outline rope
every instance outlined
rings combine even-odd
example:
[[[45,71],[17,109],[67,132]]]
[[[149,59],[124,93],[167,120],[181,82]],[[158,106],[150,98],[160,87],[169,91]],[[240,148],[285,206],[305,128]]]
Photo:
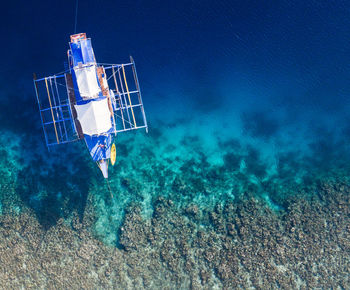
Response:
[[[107,184],[109,192],[112,200],[113,198],[114,200],[114,197],[110,187],[108,179],[106,179]]]
[[[108,178],[104,179],[106,180],[107,185],[109,193],[110,193],[111,199],[115,198],[114,197],[109,183]],[[96,163],[100,170],[101,170],[101,169],[100,165],[98,161],[96,161]]]
[[[77,22],[78,8],[78,0],[76,0],[76,4],[75,19],[74,34],[76,34]]]

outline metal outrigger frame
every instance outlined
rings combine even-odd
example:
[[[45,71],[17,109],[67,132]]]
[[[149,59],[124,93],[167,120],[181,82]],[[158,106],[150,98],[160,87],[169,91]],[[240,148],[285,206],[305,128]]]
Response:
[[[71,105],[66,95],[59,92],[59,86],[66,86],[66,74],[62,74],[60,75],[56,75],[39,79],[38,80],[34,74],[34,84],[39,111],[46,144],[48,148],[55,145],[69,143],[78,140],[71,111]],[[45,107],[43,104],[45,101],[43,96],[46,95],[48,103]],[[64,80],[64,84],[57,81],[61,79]],[[53,125],[53,130],[49,127]],[[71,129],[69,128],[69,122]],[[51,138],[53,134],[54,138]]]
[[[122,125],[122,128],[118,129],[115,123],[115,133],[117,133],[144,128],[148,133],[148,126],[141,94],[135,63],[132,57],[130,55],[130,62],[125,64],[107,64],[104,68],[107,75],[107,81],[113,79],[113,84],[114,88],[112,91],[111,97],[116,99],[111,101],[115,104],[114,113],[116,122],[120,121]],[[126,74],[126,69],[130,67],[132,71],[133,81],[135,89],[130,91]],[[132,95],[137,95],[137,99],[132,102]],[[139,118],[135,118],[137,113],[135,110],[137,110],[139,114]],[[111,72],[109,76],[107,72]]]
[[[74,107],[76,104],[74,93],[76,89],[73,87],[72,76],[69,70],[62,73],[55,75],[38,79],[35,74],[33,79],[45,141],[48,148],[55,145],[73,142],[84,137],[77,126],[76,113]],[[119,133],[144,128],[148,133],[148,126],[141,94],[135,63],[130,55],[130,62],[123,64],[102,64],[96,63],[97,67],[102,67],[108,84],[109,90],[108,98],[112,105],[113,112],[111,116],[115,135]],[[129,73],[129,83],[128,81],[127,70]]]

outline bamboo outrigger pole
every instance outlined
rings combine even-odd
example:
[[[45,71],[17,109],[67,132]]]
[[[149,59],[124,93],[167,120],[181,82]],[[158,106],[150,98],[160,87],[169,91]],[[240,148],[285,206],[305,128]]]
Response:
[[[52,107],[50,95],[47,82],[47,78],[45,78],[45,82],[48,96],[50,107],[52,117],[53,121],[54,129],[55,129],[55,133],[58,145],[60,143],[59,140],[56,127],[55,120]]]
[[[112,71],[115,85],[118,96],[119,105],[122,119],[123,127],[124,131],[125,129],[125,123],[123,114],[122,101],[118,86],[117,81],[115,74],[116,73],[113,65],[112,67]]]
[[[33,79],[36,95],[38,105],[41,119],[42,124],[44,124],[44,117],[42,111],[39,95],[37,81],[36,83],[37,77],[35,73],[33,73]],[[45,129],[45,128],[46,127],[42,126],[45,139],[47,145],[48,141],[47,135]],[[48,149],[49,151],[49,148]]]
[[[132,114],[135,128],[137,127],[136,121],[135,118],[133,109],[132,105],[129,91],[126,79],[126,77],[123,63],[122,66],[122,68],[124,80],[128,96],[129,101]]]

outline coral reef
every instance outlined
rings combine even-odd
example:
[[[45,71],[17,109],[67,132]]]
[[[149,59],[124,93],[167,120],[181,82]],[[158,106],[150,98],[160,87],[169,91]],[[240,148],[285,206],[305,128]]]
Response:
[[[175,125],[158,123],[159,129],[150,132],[149,137],[139,134],[117,137],[118,162],[110,173],[111,195],[97,169],[82,152],[82,144],[59,149],[48,158],[43,154],[36,153],[26,159],[20,159],[21,138],[10,148],[2,148],[0,175],[0,285],[5,288],[170,289],[256,288],[260,289],[285,288],[350,288],[350,232],[350,191],[348,147],[345,143],[320,140],[311,143],[310,153],[290,150],[275,150],[273,158],[266,158],[257,144],[245,144],[241,139],[216,137],[206,141],[200,134],[193,134],[178,128],[181,124],[185,127],[193,124],[183,120]],[[30,139],[23,147],[35,145],[35,141]],[[269,135],[266,142],[275,138]]]
[[[218,203],[213,210],[200,209],[195,203],[180,208],[170,199],[160,196],[154,202],[154,210],[151,218],[143,218],[140,203],[134,203],[127,208],[120,230],[119,248],[108,246],[96,239],[90,230],[96,219],[93,196],[89,194],[82,219],[75,212],[69,223],[60,217],[56,225],[46,229],[39,223],[33,210],[24,207],[20,214],[5,212],[0,217],[0,284],[9,288],[94,288],[117,289],[135,288],[153,289],[157,288],[168,289],[190,288],[195,289],[211,289],[217,287],[225,289],[254,287],[260,289],[280,288],[284,289],[297,288],[348,288],[350,284],[349,266],[350,256],[350,187],[348,183],[332,182],[319,183],[319,194],[307,200],[300,197],[288,197],[285,211],[273,212],[263,201],[253,198],[243,199],[237,202],[227,202],[224,206]]]

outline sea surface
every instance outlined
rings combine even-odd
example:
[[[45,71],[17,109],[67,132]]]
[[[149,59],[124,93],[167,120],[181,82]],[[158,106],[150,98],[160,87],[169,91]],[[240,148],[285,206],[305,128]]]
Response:
[[[350,3],[346,1],[142,1],[88,1],[72,1],[42,1],[5,3],[1,20],[0,119],[0,288],[7,289],[259,289],[350,289],[350,83]],[[63,71],[70,34],[74,34],[75,19],[78,32],[86,32],[91,39],[97,61],[103,63],[126,63],[131,54],[135,60],[149,127],[149,133],[142,131],[121,133],[116,138],[117,162],[109,171],[109,188],[101,173],[90,157],[84,141],[60,146],[50,151],[46,149],[34,92],[32,72],[42,77]]]

